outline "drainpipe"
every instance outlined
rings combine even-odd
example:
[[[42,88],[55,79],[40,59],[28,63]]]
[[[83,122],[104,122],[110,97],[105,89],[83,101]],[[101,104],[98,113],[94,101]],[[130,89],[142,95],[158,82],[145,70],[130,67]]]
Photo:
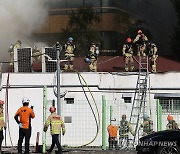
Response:
[[[44,125],[46,120],[46,116],[47,102],[47,86],[44,86],[43,89],[43,123]],[[43,153],[46,153],[46,132],[43,132]]]
[[[159,99],[157,99],[157,131],[161,131],[162,129],[162,107],[160,103],[159,104]]]
[[[102,97],[102,150],[106,150],[106,102],[104,94]]]

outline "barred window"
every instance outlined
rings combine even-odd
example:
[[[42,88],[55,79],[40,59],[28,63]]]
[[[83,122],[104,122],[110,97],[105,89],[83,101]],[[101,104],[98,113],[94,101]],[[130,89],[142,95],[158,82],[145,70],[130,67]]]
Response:
[[[166,114],[168,113],[169,114],[180,114],[180,98],[162,98],[164,99],[159,99],[159,101],[162,107],[162,112]]]
[[[124,103],[131,103],[131,97],[124,97]]]
[[[66,104],[74,104],[74,98],[65,98]]]

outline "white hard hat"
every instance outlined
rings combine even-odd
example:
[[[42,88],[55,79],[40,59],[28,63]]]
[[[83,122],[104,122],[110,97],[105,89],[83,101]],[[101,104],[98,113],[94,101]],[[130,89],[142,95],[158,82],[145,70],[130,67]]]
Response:
[[[22,103],[29,103],[30,102],[29,98],[26,97],[22,99]]]

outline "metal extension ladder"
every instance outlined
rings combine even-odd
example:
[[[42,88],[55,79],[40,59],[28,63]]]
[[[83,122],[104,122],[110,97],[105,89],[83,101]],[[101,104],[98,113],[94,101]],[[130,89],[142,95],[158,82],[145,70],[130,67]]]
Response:
[[[132,142],[133,146],[136,144],[139,138],[139,128],[141,124],[143,121],[143,116],[146,112],[147,114],[147,100],[148,86],[148,80],[149,76],[148,67],[148,57],[143,57],[139,56],[139,72],[137,81],[136,88],[134,96],[130,118],[130,122],[131,126],[135,129],[134,134],[135,132]]]

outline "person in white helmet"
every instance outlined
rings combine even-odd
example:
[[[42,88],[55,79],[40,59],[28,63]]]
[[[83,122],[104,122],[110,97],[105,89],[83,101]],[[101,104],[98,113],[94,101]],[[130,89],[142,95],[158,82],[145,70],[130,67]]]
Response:
[[[29,102],[30,102],[29,98],[23,98],[22,101],[23,106],[18,109],[14,117],[15,121],[18,123],[19,127],[19,131],[18,148],[18,153],[22,153],[22,145],[24,137],[25,139],[25,153],[28,154],[29,152],[29,145],[31,134],[31,118],[32,120],[35,116],[33,109],[33,107],[32,105],[30,109],[28,106],[29,106]]]

